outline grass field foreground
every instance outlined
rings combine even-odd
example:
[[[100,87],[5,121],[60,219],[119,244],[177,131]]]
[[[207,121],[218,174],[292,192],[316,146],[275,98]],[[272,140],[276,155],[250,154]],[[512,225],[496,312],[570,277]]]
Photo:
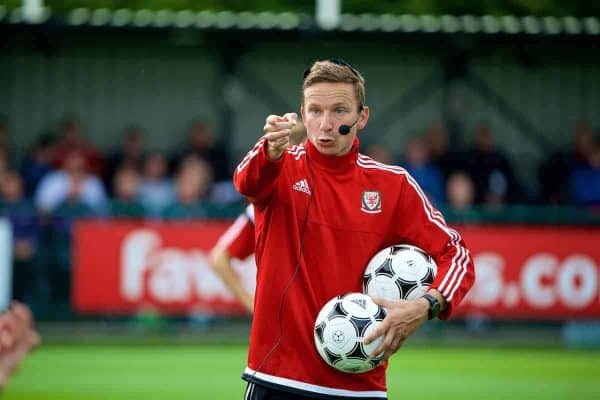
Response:
[[[241,399],[245,384],[239,379],[246,360],[246,347],[237,345],[201,346],[46,346],[39,349],[27,360],[1,397],[7,400],[56,400],[187,399],[220,400]],[[442,398],[446,400],[493,399],[574,399],[583,400],[600,398],[600,352],[542,349],[428,348],[415,346],[402,349],[392,360],[388,376],[389,399],[427,399]]]

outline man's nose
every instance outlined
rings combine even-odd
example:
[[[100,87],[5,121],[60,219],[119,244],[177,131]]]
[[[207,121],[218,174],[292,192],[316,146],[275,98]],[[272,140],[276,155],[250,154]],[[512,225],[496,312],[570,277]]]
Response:
[[[330,113],[324,113],[324,114],[321,121],[320,128],[323,131],[327,132],[332,131],[334,126],[334,122],[332,118],[329,114]]]

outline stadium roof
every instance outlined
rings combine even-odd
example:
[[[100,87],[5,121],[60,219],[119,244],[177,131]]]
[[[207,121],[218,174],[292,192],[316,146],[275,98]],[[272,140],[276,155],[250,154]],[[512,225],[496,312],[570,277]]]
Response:
[[[277,13],[271,12],[194,11],[188,10],[163,10],[99,9],[77,8],[63,15],[54,15],[49,8],[45,8],[43,13],[33,22],[25,19],[21,8],[8,9],[0,4],[0,24],[41,24],[54,23],[58,25],[69,26],[152,28],[246,30],[279,30],[283,31],[304,30],[318,30],[338,32],[439,33],[491,34],[562,35],[600,35],[600,19],[596,17],[553,17],[515,16],[511,15],[497,16],[488,15],[480,16],[466,15],[460,16],[446,15],[436,16],[432,15],[352,14],[342,14],[339,27],[331,29],[320,28],[311,15],[288,12]]]

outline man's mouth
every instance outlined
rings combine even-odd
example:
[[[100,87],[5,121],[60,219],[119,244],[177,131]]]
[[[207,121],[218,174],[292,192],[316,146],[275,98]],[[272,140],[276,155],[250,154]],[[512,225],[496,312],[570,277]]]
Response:
[[[318,138],[318,142],[321,144],[326,145],[331,144],[335,141],[331,138],[325,137],[320,137],[322,138]]]

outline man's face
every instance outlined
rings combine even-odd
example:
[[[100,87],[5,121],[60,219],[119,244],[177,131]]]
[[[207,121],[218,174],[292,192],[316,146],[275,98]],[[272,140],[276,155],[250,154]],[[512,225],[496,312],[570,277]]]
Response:
[[[66,156],[64,161],[63,168],[67,173],[73,176],[80,176],[85,174],[87,165],[86,164],[87,161],[81,153],[77,152],[72,152]]]
[[[8,174],[3,178],[2,193],[5,200],[10,201],[16,201],[21,199],[23,194],[22,181],[18,175],[14,174]]]
[[[366,125],[369,114],[368,106],[359,111],[359,105],[356,99],[353,86],[348,83],[337,83],[321,82],[308,87],[304,91],[304,103],[301,110],[303,122],[306,127],[308,138],[321,154],[341,156],[347,153],[351,148],[358,131]],[[339,126],[344,125],[352,125],[358,118],[358,122],[351,129],[348,135],[339,135]]]

